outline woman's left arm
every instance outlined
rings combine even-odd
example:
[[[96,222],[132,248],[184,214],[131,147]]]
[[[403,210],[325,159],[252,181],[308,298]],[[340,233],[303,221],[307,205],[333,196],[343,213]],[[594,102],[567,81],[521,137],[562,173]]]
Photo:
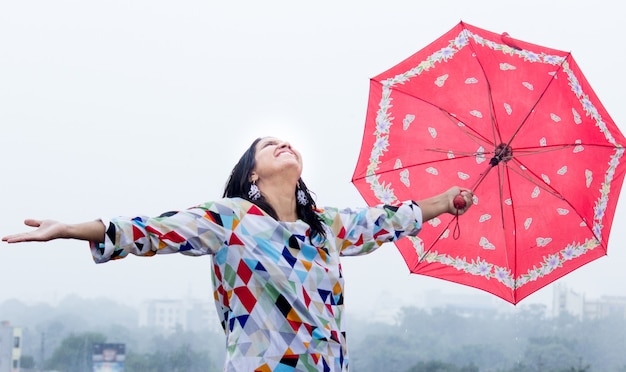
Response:
[[[377,207],[328,211],[322,216],[333,232],[342,255],[357,255],[369,253],[384,243],[393,241],[406,236],[416,236],[422,228],[423,223],[444,213],[464,214],[472,203],[472,194],[470,190],[454,187],[443,193],[420,201],[407,201],[399,205],[381,205]],[[454,198],[460,194],[464,197],[465,205],[464,209],[455,209],[454,204]]]

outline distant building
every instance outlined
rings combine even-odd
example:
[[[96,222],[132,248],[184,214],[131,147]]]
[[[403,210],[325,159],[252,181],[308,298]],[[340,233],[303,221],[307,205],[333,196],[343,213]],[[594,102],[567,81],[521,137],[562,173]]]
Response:
[[[587,301],[584,305],[584,319],[594,319],[610,317],[620,317],[626,319],[626,297],[604,296],[595,301]]]
[[[437,290],[427,290],[424,299],[424,303],[428,309],[443,308],[454,311],[461,316],[468,317],[479,315],[484,315],[487,313],[495,313],[499,311],[503,311],[506,307],[501,300],[492,295],[485,292],[473,290],[467,292],[447,293]]]
[[[562,284],[555,284],[553,298],[553,316],[557,317],[566,313],[579,319],[584,320],[611,317],[621,317],[626,319],[626,297],[621,296],[603,296],[595,300],[587,300],[584,295],[573,291]]]
[[[147,301],[140,306],[139,313],[139,327],[148,327],[160,330],[166,334],[174,332],[179,328],[183,331],[209,329],[221,332],[221,326],[218,320],[215,307],[212,302],[184,299],[186,300],[177,300],[156,299]]]
[[[584,295],[576,292],[568,288],[565,284],[559,283],[555,283],[553,287],[553,304],[552,308],[554,317],[558,317],[561,315],[566,313],[581,320],[583,319],[584,307],[585,300]]]
[[[165,333],[170,333],[176,330],[179,326],[185,329],[186,319],[184,318],[185,312],[183,306],[182,301],[178,300],[149,300],[141,304],[139,315],[139,326],[159,329]]]
[[[19,372],[20,370],[21,347],[22,341],[22,332],[21,328],[12,327],[8,321],[2,321],[0,324],[0,372]]]

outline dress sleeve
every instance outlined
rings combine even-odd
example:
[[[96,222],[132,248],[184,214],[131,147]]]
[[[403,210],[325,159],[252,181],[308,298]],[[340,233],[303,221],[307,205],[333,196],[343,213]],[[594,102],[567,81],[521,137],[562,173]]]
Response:
[[[330,228],[341,252],[345,256],[366,254],[376,249],[384,243],[394,241],[406,236],[416,236],[422,228],[422,211],[414,201],[406,201],[397,206],[387,205],[355,209],[326,209],[322,211],[322,218]]]
[[[132,218],[122,217],[101,221],[106,225],[105,242],[100,244],[90,243],[92,255],[96,263],[102,263],[112,260],[124,258],[129,254],[140,256],[152,256],[156,254],[179,253],[195,256],[213,254],[229,240],[227,236],[232,231],[230,227],[240,218],[237,210],[227,203],[209,202],[193,208],[175,212],[167,212],[158,217],[150,217],[140,216]]]

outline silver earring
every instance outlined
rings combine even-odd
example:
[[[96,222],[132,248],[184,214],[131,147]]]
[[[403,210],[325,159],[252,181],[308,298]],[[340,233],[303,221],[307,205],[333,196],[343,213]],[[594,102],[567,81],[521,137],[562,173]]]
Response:
[[[261,196],[261,195],[260,191],[258,187],[255,183],[255,181],[253,181],[250,187],[250,189],[248,193],[248,197],[252,200],[254,201],[258,200]]]
[[[306,206],[308,203],[308,199],[305,193],[302,189],[298,188],[297,193],[297,200],[300,205]]]

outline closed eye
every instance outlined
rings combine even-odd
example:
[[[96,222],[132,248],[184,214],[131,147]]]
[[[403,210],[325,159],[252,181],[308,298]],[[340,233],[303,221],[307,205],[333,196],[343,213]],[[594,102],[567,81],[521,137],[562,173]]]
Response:
[[[276,145],[278,142],[274,140],[270,140],[266,142],[265,142],[262,147],[264,148],[269,146],[272,145]]]

